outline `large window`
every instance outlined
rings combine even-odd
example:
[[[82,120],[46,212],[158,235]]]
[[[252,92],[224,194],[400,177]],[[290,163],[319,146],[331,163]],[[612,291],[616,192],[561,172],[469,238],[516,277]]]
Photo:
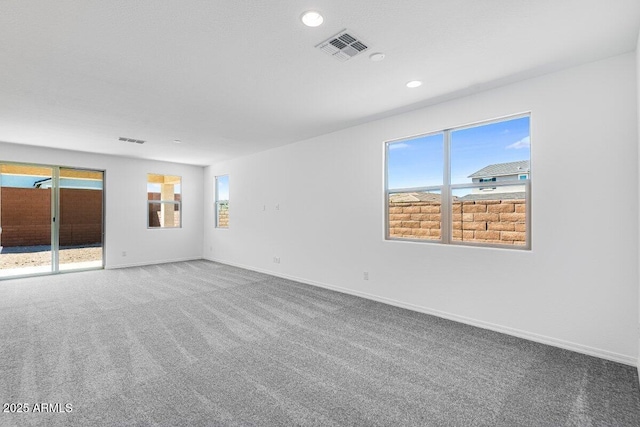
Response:
[[[181,176],[153,174],[148,174],[147,190],[148,202],[148,228],[181,228]]]
[[[215,177],[215,226],[218,228],[228,228],[229,224],[229,175],[224,175]]]
[[[530,158],[530,115],[521,115],[495,121],[445,130],[429,134],[386,142],[386,238],[445,243],[520,248],[530,248],[530,195],[531,181]]]

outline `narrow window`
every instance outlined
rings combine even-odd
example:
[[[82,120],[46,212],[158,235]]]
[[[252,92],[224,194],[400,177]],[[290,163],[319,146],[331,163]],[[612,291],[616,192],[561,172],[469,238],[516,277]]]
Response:
[[[148,228],[179,228],[182,226],[181,219],[181,176],[153,174],[148,174],[147,191],[148,199],[147,203],[148,207]]]
[[[215,176],[215,226],[218,228],[228,228],[229,224],[229,175]]]
[[[530,248],[530,121],[529,114],[477,125],[448,129],[435,133],[387,143],[386,159],[387,197],[386,239],[428,240],[448,244],[456,244]]]

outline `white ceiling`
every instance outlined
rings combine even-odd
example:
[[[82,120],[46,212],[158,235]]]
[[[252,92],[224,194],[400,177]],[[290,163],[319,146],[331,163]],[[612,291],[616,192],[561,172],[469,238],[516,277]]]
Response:
[[[337,0],[260,1],[185,0],[1,0],[0,5],[0,141],[204,165],[312,137],[487,88],[587,62],[635,50],[640,23],[640,0]],[[370,46],[369,51],[346,62],[339,62],[313,47],[346,27]],[[326,19],[321,27],[309,28],[302,24],[299,16],[307,9],[320,10]],[[384,52],[387,58],[380,63],[368,60],[369,53]],[[146,140],[144,146],[118,141],[120,136]],[[420,79],[426,84],[416,89],[406,89],[406,81]]]

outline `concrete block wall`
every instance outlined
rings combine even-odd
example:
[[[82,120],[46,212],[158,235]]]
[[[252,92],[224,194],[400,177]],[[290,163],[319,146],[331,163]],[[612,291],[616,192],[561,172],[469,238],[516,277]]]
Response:
[[[524,245],[526,240],[526,205],[524,199],[509,199],[505,200],[481,200],[455,201],[452,206],[452,240],[457,241],[465,241],[515,245]],[[389,202],[389,237],[430,240],[439,240],[441,235],[441,203],[437,201],[411,201],[409,202]]]
[[[0,245],[4,247],[20,246],[51,245],[51,189],[3,187],[0,192],[0,226],[2,230],[0,237]]]
[[[225,228],[229,226],[229,212],[228,205],[222,205],[218,213],[218,227]]]
[[[526,204],[524,199],[508,199],[506,200],[481,200],[454,202],[452,209],[452,224],[453,228],[452,237],[455,240],[516,245],[524,245],[526,241]]]
[[[102,191],[97,190],[75,189],[68,189],[62,188],[60,192],[60,245],[64,246],[102,243]]]
[[[44,245],[51,245],[51,189],[3,187],[0,194],[0,218],[2,230],[0,237],[0,244],[4,247]],[[60,189],[60,246],[66,246],[102,243],[102,191],[96,190],[70,189]]]
[[[390,237],[399,237],[415,239],[434,240],[440,240],[441,203],[438,201],[414,201],[410,202],[390,202],[388,211],[389,215],[389,233]]]

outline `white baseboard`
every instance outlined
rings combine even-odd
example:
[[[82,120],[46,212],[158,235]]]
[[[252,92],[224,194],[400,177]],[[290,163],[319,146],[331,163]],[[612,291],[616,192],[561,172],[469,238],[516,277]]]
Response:
[[[171,263],[189,261],[200,260],[205,259],[200,256],[198,257],[192,257],[163,260],[148,261],[136,263],[123,264],[111,265],[106,265],[104,269],[117,269],[124,268],[145,266],[150,265]]]
[[[498,332],[544,344],[624,364],[638,367],[640,372],[640,366],[637,358],[576,343],[517,329],[434,309],[362,292],[288,275],[273,271],[212,258],[204,257],[204,259],[270,275],[348,294],[423,313],[473,326]]]

